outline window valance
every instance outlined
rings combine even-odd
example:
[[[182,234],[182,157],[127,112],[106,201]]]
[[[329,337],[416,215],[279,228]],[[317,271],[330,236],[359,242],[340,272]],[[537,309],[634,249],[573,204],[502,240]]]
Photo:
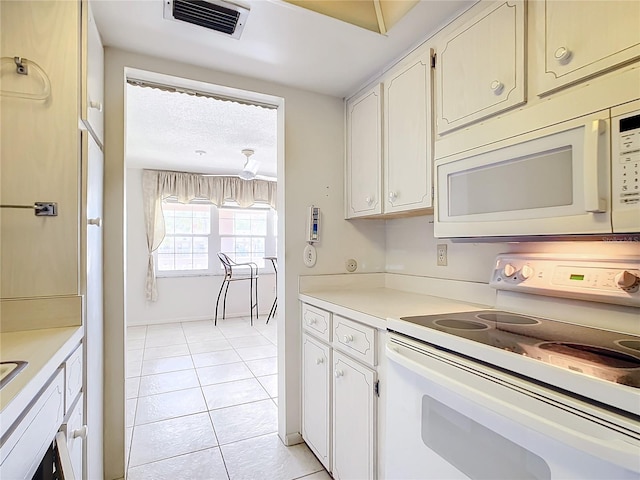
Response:
[[[264,180],[244,180],[238,177],[230,176],[207,176],[191,173],[153,170],[144,170],[142,178],[143,196],[143,204],[149,257],[145,291],[147,300],[156,301],[158,296],[155,272],[153,253],[161,244],[165,235],[164,217],[162,210],[162,201],[169,197],[175,197],[179,203],[189,203],[194,200],[207,200],[218,207],[223,205],[226,201],[233,201],[243,208],[249,207],[256,203],[268,203],[272,208],[276,209],[277,186],[276,182]]]

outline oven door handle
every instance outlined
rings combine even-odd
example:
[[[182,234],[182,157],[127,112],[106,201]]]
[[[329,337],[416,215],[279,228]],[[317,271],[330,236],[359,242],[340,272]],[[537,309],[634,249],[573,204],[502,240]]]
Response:
[[[403,347],[394,344],[386,345],[386,355],[388,359],[409,370],[438,384],[473,403],[504,417],[511,421],[568,445],[577,450],[582,451],[592,456],[634,472],[640,472],[640,458],[638,454],[638,446],[618,439],[600,439],[572,429],[564,427],[549,419],[544,418],[487,394],[483,391],[470,387],[456,380],[450,378],[402,354]],[[475,374],[466,369],[470,375]]]

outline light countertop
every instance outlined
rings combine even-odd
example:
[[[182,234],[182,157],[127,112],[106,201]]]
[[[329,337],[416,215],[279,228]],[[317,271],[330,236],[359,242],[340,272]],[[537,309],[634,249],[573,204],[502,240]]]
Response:
[[[373,286],[355,287],[349,288],[316,288],[299,293],[299,299],[304,302],[349,318],[368,324],[377,328],[386,329],[386,319],[425,314],[439,314],[460,311],[471,311],[490,307],[485,304],[469,303],[426,294],[409,292],[382,286]]]
[[[4,433],[14,422],[64,361],[81,341],[84,329],[80,326],[74,326],[0,333],[0,361],[25,361],[29,364],[0,390],[0,436]]]

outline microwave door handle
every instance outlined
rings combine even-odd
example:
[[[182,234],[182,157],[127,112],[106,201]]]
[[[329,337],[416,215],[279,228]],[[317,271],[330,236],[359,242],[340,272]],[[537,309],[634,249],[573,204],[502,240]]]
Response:
[[[599,179],[604,167],[601,163],[605,161],[606,156],[600,154],[601,150],[601,146],[606,130],[606,121],[599,119],[594,121],[587,128],[585,141],[584,168],[584,199],[585,211],[593,213],[602,213],[606,212],[607,202],[601,192]]]

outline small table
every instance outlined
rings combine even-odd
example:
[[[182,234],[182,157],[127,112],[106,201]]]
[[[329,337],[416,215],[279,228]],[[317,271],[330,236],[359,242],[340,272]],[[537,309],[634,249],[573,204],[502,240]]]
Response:
[[[274,318],[277,308],[277,256],[265,256],[263,259],[270,260],[273,266],[275,274],[276,284],[276,294],[266,322],[268,325],[269,319]]]

